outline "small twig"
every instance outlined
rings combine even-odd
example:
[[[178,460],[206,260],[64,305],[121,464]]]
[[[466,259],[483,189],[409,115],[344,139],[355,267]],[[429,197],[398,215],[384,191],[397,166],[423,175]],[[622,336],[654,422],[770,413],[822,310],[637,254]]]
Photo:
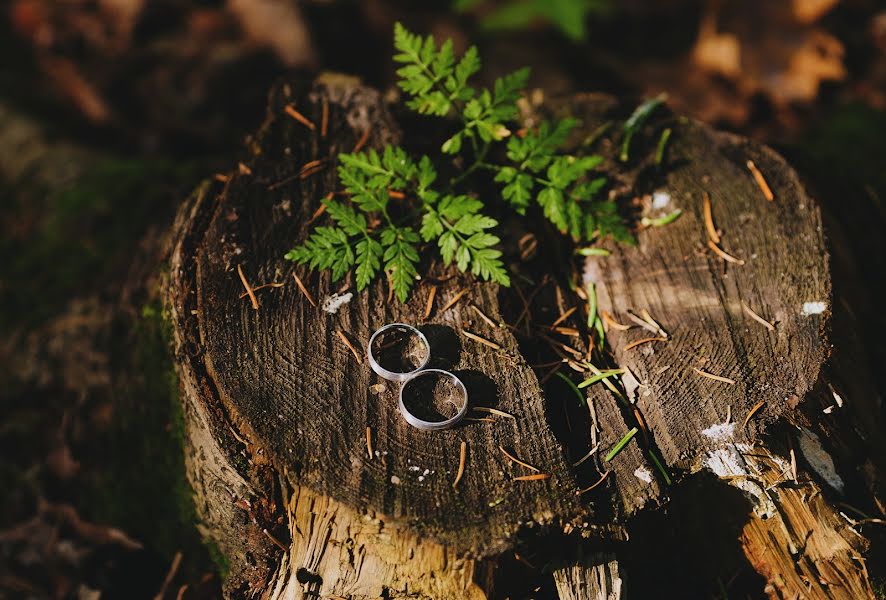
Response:
[[[473,406],[472,409],[480,412],[484,412],[516,420],[515,416],[511,414],[501,410],[489,407],[477,406]]]
[[[352,152],[355,153],[359,152],[366,144],[369,138],[372,128],[370,124],[363,132],[358,140],[355,145]]]
[[[454,489],[457,487],[465,471],[466,457],[467,445],[465,441],[461,441],[460,448],[460,453],[459,464],[456,476],[454,481],[452,485]]]
[[[707,244],[710,249],[722,259],[727,262],[740,265],[744,265],[745,261],[737,258],[727,253],[711,240],[708,240]]]
[[[553,329],[565,320],[570,316],[577,310],[578,306],[574,306],[567,310],[560,315],[549,327]]]
[[[295,281],[300,290],[312,306],[316,307],[317,305],[315,301],[301,280],[294,271],[292,274]]]
[[[742,302],[742,306],[745,312],[753,319],[765,327],[770,331],[774,331],[775,327],[772,323],[764,319],[758,314],[754,311],[746,304]]]
[[[757,403],[748,413],[745,419],[742,428],[746,428],[749,422],[754,415],[765,405],[766,401],[765,400]]]
[[[326,137],[328,128],[328,122],[329,112],[328,99],[324,96],[322,100],[321,125],[321,137]]]
[[[288,115],[297,121],[301,123],[313,131],[316,129],[314,123],[308,119],[306,117],[296,110],[294,106],[290,104],[285,107],[284,110]]]
[[[538,474],[527,475],[515,477],[511,480],[516,481],[531,481],[546,480],[551,478],[551,474],[537,473]]]
[[[242,270],[242,266],[238,264],[237,267],[238,273],[242,283],[246,291],[249,296],[252,306],[254,310],[258,310],[260,305],[254,293],[253,289],[248,282]]]
[[[599,486],[609,475],[613,471],[607,470],[601,477],[597,482],[588,487],[578,491],[578,495],[583,494],[592,490]]]
[[[648,337],[629,343],[624,347],[624,351],[630,350],[640,345],[647,343],[661,341],[667,341],[667,338],[661,337]]]
[[[513,462],[531,470],[537,472],[541,471],[538,468],[520,459],[506,451],[503,446],[499,445],[500,450],[507,458]]]
[[[428,319],[432,311],[435,297],[437,292],[437,286],[431,286],[428,296],[425,309],[424,316],[423,318],[426,320]]]
[[[720,376],[701,370],[697,368],[693,367],[693,369],[697,374],[706,378],[710,379],[731,385],[735,385],[736,381],[730,378]]]
[[[343,342],[352,353],[358,362],[358,363],[363,364],[363,358],[362,356],[351,342],[346,334],[342,330],[337,330],[338,335],[339,335]]]
[[[713,221],[711,203],[709,194],[705,191],[703,194],[703,208],[705,225],[710,240],[716,244],[719,244],[721,240]]]
[[[460,291],[447,302],[438,312],[439,315],[443,313],[453,306],[469,291],[468,288],[465,288]]]
[[[467,337],[477,342],[487,346],[495,350],[501,350],[501,346],[498,344],[466,330],[463,330],[462,333]]]
[[[372,460],[374,455],[372,441],[372,432],[371,427],[367,426],[366,429],[366,444],[368,455],[369,460]]]
[[[761,190],[765,198],[769,201],[774,201],[774,195],[763,175],[752,160],[748,160],[746,164],[753,176],[758,186]]]

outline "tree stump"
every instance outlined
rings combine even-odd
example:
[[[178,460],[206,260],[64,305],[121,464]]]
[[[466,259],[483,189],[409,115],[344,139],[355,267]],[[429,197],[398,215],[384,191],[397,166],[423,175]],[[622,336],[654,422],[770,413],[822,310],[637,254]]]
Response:
[[[334,157],[363,143],[376,148],[400,140],[400,131],[381,95],[346,78],[325,77],[311,85],[285,81],[272,90],[267,121],[248,145],[250,155],[237,169],[202,185],[181,208],[173,230],[167,290],[186,419],[186,459],[203,530],[231,565],[225,591],[233,597],[294,598],[495,598],[508,576],[502,562],[514,549],[556,546],[555,583],[563,598],[623,597],[617,562],[589,564],[587,546],[629,556],[631,520],[694,490],[685,484],[667,485],[643,448],[656,450],[674,481],[716,476],[717,489],[737,489],[739,530],[742,553],[773,597],[859,598],[872,596],[861,554],[865,541],[833,507],[849,486],[877,499],[882,443],[868,372],[858,365],[850,379],[833,372],[838,356],[864,351],[834,326],[850,312],[836,303],[821,211],[783,160],[770,150],[693,122],[676,123],[667,169],[659,173],[648,159],[620,174],[621,194],[653,197],[643,210],[652,216],[681,207],[684,216],[669,226],[642,229],[637,247],[611,247],[611,257],[587,259],[584,278],[595,283],[600,306],[615,323],[631,325],[647,311],[662,331],[609,326],[607,340],[615,363],[630,370],[624,379],[632,406],[625,408],[602,385],[588,387],[587,408],[557,391],[529,363],[534,337],[519,337],[527,322],[551,324],[563,309],[566,272],[557,272],[557,243],[539,228],[541,253],[526,271],[549,276],[529,298],[431,264],[405,304],[394,303],[384,281],[353,297],[343,286],[283,261],[283,254],[306,236],[322,198],[337,190]],[[463,377],[473,405],[499,410],[447,432],[422,432],[408,426],[397,411],[396,387],[375,377],[362,354],[372,330],[394,321],[418,324],[430,339],[437,359]],[[555,109],[581,118],[585,135],[623,109],[609,98],[583,95]],[[708,249],[702,193],[711,193],[713,221],[722,232],[721,246],[745,264],[730,264]],[[638,421],[643,439],[607,462],[602,457]],[[514,479],[529,472],[506,457],[503,449],[551,477],[533,482]],[[767,202],[746,164],[750,159],[764,175],[776,198]],[[869,469],[845,471],[867,452]],[[579,327],[585,316],[578,310],[562,324]],[[311,124],[288,116],[287,105],[295,107]],[[576,340],[566,340],[578,357],[587,350]],[[479,344],[463,332],[477,333],[493,345]],[[519,314],[515,327],[501,326]],[[432,286],[437,296],[427,313]]]

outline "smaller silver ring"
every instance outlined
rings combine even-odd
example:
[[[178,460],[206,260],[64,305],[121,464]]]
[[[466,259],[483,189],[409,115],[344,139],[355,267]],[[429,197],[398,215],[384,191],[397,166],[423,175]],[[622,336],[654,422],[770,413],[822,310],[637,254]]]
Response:
[[[399,409],[402,415],[409,424],[421,430],[439,430],[450,429],[463,419],[467,413],[468,409],[468,394],[465,385],[457,376],[450,372],[440,369],[425,369],[415,372],[402,383],[399,393]],[[451,379],[461,391],[464,400],[456,415],[443,421],[427,421],[420,419],[414,415],[406,408],[403,397],[405,388],[412,382],[423,376],[432,374],[442,375]]]
[[[397,382],[402,382],[406,380],[415,373],[422,370],[429,362],[431,350],[429,342],[424,334],[415,327],[402,323],[392,323],[382,327],[373,333],[367,345],[367,355],[370,366],[375,373],[386,380]],[[426,356],[419,366],[407,372],[401,372],[391,371],[381,366],[377,361],[373,353],[373,345],[375,340],[379,335],[392,330],[404,330],[416,336],[421,342],[426,350]]]

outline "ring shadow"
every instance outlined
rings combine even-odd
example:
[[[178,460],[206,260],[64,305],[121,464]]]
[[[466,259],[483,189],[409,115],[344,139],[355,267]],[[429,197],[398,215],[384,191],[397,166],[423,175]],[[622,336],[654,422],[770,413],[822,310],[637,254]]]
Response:
[[[427,324],[417,327],[427,338],[430,348],[430,357],[426,368],[449,370],[459,362],[462,348],[460,339],[454,329],[448,326],[436,324]]]

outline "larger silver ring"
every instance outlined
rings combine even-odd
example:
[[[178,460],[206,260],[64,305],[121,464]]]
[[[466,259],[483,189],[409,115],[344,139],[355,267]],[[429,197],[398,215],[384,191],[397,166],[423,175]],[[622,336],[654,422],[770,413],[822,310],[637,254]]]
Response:
[[[461,380],[451,372],[439,369],[424,369],[416,372],[407,378],[400,387],[399,398],[399,409],[402,415],[409,424],[421,430],[442,430],[451,428],[464,418],[468,410],[468,394],[466,388]],[[461,405],[457,407],[457,415],[441,421],[430,421],[419,418],[408,409],[404,401],[404,392],[409,388],[410,384],[414,385],[420,379],[429,376],[441,376],[450,380],[461,393],[462,401]]]
[[[393,323],[384,326],[374,332],[369,341],[367,347],[367,354],[369,363],[373,371],[381,377],[390,381],[399,382],[404,381],[414,374],[422,370],[428,363],[431,351],[430,344],[425,335],[420,331],[414,327],[403,323]],[[419,365],[412,369],[407,371],[395,371],[389,370],[379,364],[378,359],[374,350],[375,342],[379,336],[393,331],[402,331],[415,336],[420,342],[424,348],[425,354]]]

